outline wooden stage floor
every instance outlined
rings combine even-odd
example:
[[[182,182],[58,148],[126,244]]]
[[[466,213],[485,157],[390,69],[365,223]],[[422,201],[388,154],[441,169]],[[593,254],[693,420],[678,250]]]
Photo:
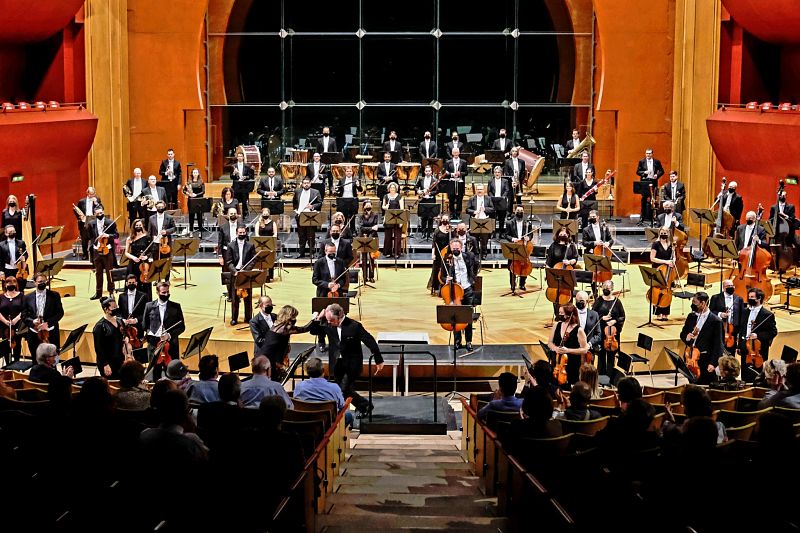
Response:
[[[406,331],[427,332],[432,344],[448,344],[448,333],[435,324],[435,311],[442,299],[431,296],[426,287],[430,268],[380,268],[376,289],[364,288],[361,295],[362,323],[376,338],[379,332]],[[550,331],[547,327],[552,311],[552,304],[546,299],[544,291],[528,292],[521,298],[511,296],[501,297],[509,288],[508,271],[504,269],[483,270],[483,302],[479,309],[484,315],[484,344],[521,344],[535,357],[543,356],[537,342],[547,340]],[[252,338],[248,329],[239,330],[245,325],[230,326],[230,304],[225,322],[222,315],[224,303],[221,296],[224,289],[220,284],[220,267],[195,266],[190,269],[190,281],[198,286],[185,289],[172,286],[172,299],[182,305],[188,328],[181,338],[183,350],[190,334],[214,326],[207,353],[214,353],[222,357],[245,350],[252,352]],[[677,350],[683,348],[678,336],[686,315],[690,312],[690,302],[674,298],[671,319],[662,330],[654,327],[636,328],[647,321],[648,305],[645,298],[646,288],[635,265],[631,265],[626,285],[631,289],[621,300],[625,307],[627,318],[622,334],[622,351],[642,352],[634,348],[638,333],[643,332],[654,338],[653,369],[665,370],[673,368],[663,350],[664,346]],[[93,362],[91,330],[101,315],[99,302],[88,300],[94,291],[94,274],[88,269],[66,268],[59,275],[67,281],[57,283],[75,286],[77,296],[64,298],[65,317],[61,323],[62,341],[71,330],[83,324],[89,324],[87,332],[77,349],[83,361]],[[311,300],[315,293],[309,268],[291,268],[265,292],[272,297],[276,309],[288,303],[300,310],[299,322],[303,323],[311,318]],[[773,345],[771,357],[779,357],[784,344],[796,346],[800,344],[800,315],[790,317],[785,311],[777,311],[778,337]],[[295,342],[314,342],[310,334],[295,336]],[[476,323],[473,344],[480,345],[480,331]],[[539,281],[529,278],[528,289],[539,288]],[[182,282],[182,268],[178,277],[173,271],[173,284]],[[352,304],[350,316],[358,320],[357,306]],[[716,284],[706,289],[712,294],[719,289]],[[197,356],[186,362],[196,368]],[[622,279],[615,279],[617,288],[622,288]],[[778,304],[776,295],[771,302]]]

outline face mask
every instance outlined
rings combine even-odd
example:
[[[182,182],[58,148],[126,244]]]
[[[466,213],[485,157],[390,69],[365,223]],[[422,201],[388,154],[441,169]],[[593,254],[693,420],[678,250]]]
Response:
[[[752,220],[747,220],[747,225],[752,225],[756,222]]]
[[[424,138],[427,140],[429,140],[431,138],[430,135],[426,135]]]
[[[785,203],[786,199],[785,201],[785,197],[780,197],[779,202],[781,203]]]
[[[329,253],[328,252],[327,257],[332,260],[335,259],[336,255],[335,253]]]
[[[757,300],[753,298],[749,298],[747,302],[750,307],[754,307],[758,306],[758,302]]]
[[[522,219],[524,216],[524,214],[522,213],[516,213],[515,215],[517,219]]]
[[[127,285],[127,289],[132,292],[136,290],[137,286],[137,284],[133,283]]]
[[[7,239],[10,240],[15,240],[16,234],[14,233],[7,235]]]
[[[267,219],[269,218],[269,215],[262,215],[262,219],[266,220]]]
[[[159,300],[163,302],[167,302],[169,299],[169,294],[160,294],[159,296]]]
[[[111,313],[112,316],[119,316],[120,314],[120,309],[118,308],[116,308],[112,310]]]
[[[233,221],[237,220],[238,216],[236,215],[230,215],[229,218],[232,222]]]
[[[730,193],[735,193],[736,189],[734,188],[729,188],[728,191]]]
[[[366,208],[365,207],[364,212],[367,213],[371,212],[371,208]]]
[[[264,307],[264,311],[266,314],[270,314],[272,312],[273,308],[273,306],[272,305],[268,305]]]
[[[729,295],[733,295],[735,292],[735,287],[726,287],[725,289],[725,293]]]
[[[585,309],[586,305],[586,302],[582,301],[577,301],[576,304],[575,303],[577,309],[581,310]]]
[[[560,322],[564,322],[566,321],[566,317],[563,315],[558,315],[556,318],[557,321]]]
[[[665,209],[665,212],[669,214],[670,214],[674,211],[673,210],[672,208],[669,208]]]
[[[103,220],[104,218],[104,214],[100,214],[95,217],[99,220]]]
[[[699,314],[700,313],[699,308],[700,307],[696,304],[692,303],[691,305],[691,309],[693,313]]]
[[[137,233],[142,233],[144,232],[144,228],[140,226],[137,226],[135,229]]]
[[[324,138],[325,137],[328,137],[329,135],[329,133],[323,133]]]
[[[288,322],[292,325],[295,325],[297,321],[296,319],[293,319]]]
[[[606,296],[610,296],[611,294],[611,290],[609,289],[603,289],[603,295]]]
[[[8,206],[9,205],[10,207],[14,207],[18,204],[15,202],[9,202]]]
[[[458,230],[458,234],[461,236],[465,235],[466,234],[466,230]]]
[[[461,250],[453,250],[453,255],[456,256],[456,257],[461,255]]]
[[[668,236],[666,235],[660,235],[660,239],[663,240],[667,240],[668,238]]]
[[[247,238],[246,237],[245,235],[238,235],[237,238],[238,240],[243,241]]]
[[[163,207],[157,207],[157,212],[159,213],[163,213],[165,210],[165,208]]]
[[[335,240],[340,238],[340,233],[331,233],[331,238]]]
[[[458,141],[458,137],[454,137],[452,138],[453,142],[457,142]]]
[[[499,138],[505,138],[506,136],[506,134],[505,133],[501,133],[499,136],[501,137]]]
[[[6,290],[11,291],[15,291],[17,290],[17,286],[12,284],[9,284],[6,289]]]
[[[566,236],[559,236],[559,241],[564,242],[566,242],[568,239],[568,237]]]
[[[47,284],[45,283],[38,283],[37,285],[37,289],[41,291],[45,290],[47,286]]]

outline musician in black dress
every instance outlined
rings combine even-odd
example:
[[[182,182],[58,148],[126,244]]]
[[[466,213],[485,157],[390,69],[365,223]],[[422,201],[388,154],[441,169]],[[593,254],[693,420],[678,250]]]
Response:
[[[227,218],[227,214],[230,208],[236,209],[238,213],[241,213],[240,205],[238,200],[234,198],[233,191],[230,187],[224,187],[221,192],[221,209],[219,215],[223,218]]]
[[[436,177],[434,176],[430,165],[426,165],[424,169],[424,175],[418,177],[415,186],[419,199],[418,208],[419,213],[419,204],[435,204],[438,185]],[[420,221],[419,230],[425,239],[430,238],[433,231],[433,217],[426,217],[420,216]]]
[[[104,315],[95,325],[92,331],[93,336],[97,367],[102,376],[108,379],[119,379],[119,370],[125,359],[123,348],[125,341],[120,329],[119,311],[116,302],[112,296],[101,300],[101,305]]]
[[[577,248],[572,239],[568,230],[564,226],[552,236],[554,240],[548,248],[546,254],[546,266],[553,269],[558,263],[562,263],[573,266],[577,263],[578,255]]]
[[[6,206],[2,213],[2,227],[4,228],[10,225],[15,227],[17,235],[22,235],[22,222],[23,214],[19,205],[19,201],[15,195],[9,195],[7,198]],[[87,214],[92,215],[92,211]]]
[[[133,229],[131,234],[127,240],[124,253],[129,260],[126,273],[135,275],[137,279],[137,289],[148,295],[148,301],[152,297],[152,287],[151,283],[141,280],[141,272],[140,265],[144,262],[152,262],[153,239],[145,230],[144,220],[136,219],[133,223]]]
[[[571,303],[560,306],[557,315],[558,324],[552,328],[548,342],[548,346],[555,354],[554,366],[559,364],[562,356],[567,355],[566,369],[567,379],[565,386],[570,386],[579,380],[579,370],[584,356],[589,348],[586,335],[580,326],[577,310]]]
[[[653,269],[664,265],[670,266],[675,269],[673,245],[670,242],[670,231],[662,227],[659,232],[659,240],[651,245],[650,258]],[[656,319],[664,321],[667,320],[670,313],[670,305],[657,305],[657,302],[652,302]]]
[[[2,332],[0,332],[0,338],[4,339],[0,344],[0,354],[5,360],[6,365],[20,360],[22,344],[22,340],[17,336],[16,332],[20,327],[20,322],[22,321],[23,299],[23,294],[18,289],[19,284],[16,278],[12,276],[6,277],[3,281],[3,293],[0,297],[0,322],[2,322]],[[10,342],[12,333],[17,340],[12,351]]]
[[[560,212],[560,218],[572,220],[577,219],[577,214],[581,208],[581,203],[573,185],[571,182],[567,181],[564,185],[563,193],[560,202],[556,205],[556,209]]]
[[[443,271],[442,260],[442,255],[450,240],[451,236],[451,228],[448,220],[446,216],[442,215],[439,219],[437,228],[434,232],[433,236],[432,251],[432,257],[433,261],[431,277],[429,284],[432,294],[438,294],[441,284],[439,278],[440,274],[443,280],[445,276]]]
[[[578,215],[581,227],[586,228],[589,212],[597,209],[597,191],[596,187],[597,183],[595,180],[593,168],[588,168],[584,175],[584,179],[580,181],[576,184],[576,191],[580,205],[580,209]]]
[[[384,220],[384,248],[383,252],[386,257],[391,258],[400,257],[402,254],[402,225],[397,223],[389,224],[387,222],[388,218],[388,214]],[[404,209],[404,202],[402,196],[399,195],[397,183],[390,182],[388,186],[388,193],[383,197],[382,208],[384,212],[390,209]]]
[[[296,324],[299,313],[297,309],[290,305],[285,305],[279,311],[270,325],[262,313],[253,318],[250,323],[255,345],[254,355],[264,355],[268,357],[274,370],[271,375],[274,380],[278,381],[282,373],[277,371],[285,366],[285,360],[291,348],[290,344],[291,336],[308,332],[311,325],[297,326]]]
[[[372,210],[372,203],[368,200],[363,202],[362,213],[359,217],[358,224],[360,237],[378,238],[379,215]],[[370,253],[362,253],[360,259],[361,263],[364,268],[364,276],[368,282],[374,282],[375,278],[375,260]]]
[[[205,191],[205,185],[202,179],[199,169],[195,168],[191,171],[190,179],[184,189],[187,194],[187,201],[189,205],[189,227],[190,233],[194,233],[194,224],[196,219],[198,228],[201,234],[206,230],[203,227],[203,213],[198,210],[196,211],[192,209],[193,199],[199,199],[204,197]]]
[[[625,312],[623,304],[619,297],[613,294],[614,284],[612,280],[608,280],[602,284],[602,294],[594,303],[592,308],[600,317],[600,326],[604,339],[607,326],[614,326],[616,329],[616,337],[618,344],[621,337],[621,333],[625,320]],[[598,355],[598,372],[611,377],[614,366],[614,361],[616,353],[603,349]]]

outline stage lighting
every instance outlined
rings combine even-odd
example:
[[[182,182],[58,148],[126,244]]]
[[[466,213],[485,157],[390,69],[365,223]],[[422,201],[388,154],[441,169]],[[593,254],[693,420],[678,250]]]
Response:
[[[29,110],[30,108],[30,104],[26,102],[18,102],[17,107],[21,110]]]
[[[47,103],[47,107],[50,108],[60,108],[60,104],[56,101],[55,101],[52,100]]]
[[[754,101],[750,102],[748,102],[745,107],[747,109],[751,109],[753,110],[758,108],[758,103]]]
[[[13,111],[15,107],[13,103],[7,102],[3,102],[0,106],[2,110],[4,113],[8,111]]]
[[[46,105],[44,101],[38,101],[34,103],[34,108],[43,110],[46,109]]]

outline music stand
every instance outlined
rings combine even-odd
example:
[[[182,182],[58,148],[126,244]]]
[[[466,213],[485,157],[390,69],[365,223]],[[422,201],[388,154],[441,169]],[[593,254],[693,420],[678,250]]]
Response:
[[[653,288],[667,289],[667,283],[662,272],[656,268],[640,265],[639,268],[643,279],[646,285],[648,285],[651,293]],[[649,313],[647,322],[636,327],[641,328],[647,326],[654,326],[660,329],[664,328],[660,325],[652,322],[653,307],[656,303],[649,302],[648,305]]]
[[[48,277],[48,290],[50,287],[52,279],[58,279],[54,277],[62,270],[64,263],[64,258],[44,259],[37,261],[35,265],[34,274],[43,273]]]
[[[423,202],[421,201],[417,203],[417,214],[420,219],[425,218],[432,219],[439,216],[441,212],[441,205],[435,201],[435,197],[433,202]],[[421,240],[427,241],[431,241],[431,237],[427,237]]]
[[[258,270],[243,270],[236,272],[234,280],[234,290],[238,292],[240,290],[247,290],[252,297],[254,286],[263,287],[266,281],[267,273],[266,271]],[[236,329],[239,330],[249,329],[249,324],[246,323],[243,327]],[[256,256],[257,258],[263,254],[269,255],[271,252],[263,251]]]
[[[571,237],[577,235],[577,220],[573,219],[557,219],[553,218],[552,221],[552,233],[557,234],[562,228],[566,228]]]
[[[679,373],[685,377],[691,385],[698,381],[688,368],[682,358],[674,351],[664,346],[664,349],[675,368],[675,379],[674,383],[676,387],[678,383],[678,375]]]
[[[65,340],[63,345],[58,351],[59,354],[63,352],[71,349],[73,354],[73,358],[77,356],[76,352],[76,348],[78,343],[81,339],[85,331],[89,324],[85,324],[75,329],[73,329]]]
[[[316,229],[322,226],[324,221],[324,214],[320,211],[305,211],[300,213],[297,223],[299,227],[312,227]],[[311,250],[309,256],[309,266],[313,266],[314,258],[314,254],[316,247],[316,241],[315,243],[314,250]]]
[[[358,257],[361,254],[370,254],[379,250],[378,239],[374,237],[357,237],[352,241],[354,255]],[[366,261],[361,261],[362,281],[356,288],[357,289],[363,286],[373,288],[377,288],[367,283],[365,271],[366,267]]]
[[[491,235],[495,229],[495,219],[489,218],[483,219],[479,219],[472,217],[470,218],[469,233],[475,235],[483,235],[487,234]]]
[[[349,314],[349,307],[350,303],[349,298],[343,297],[339,297],[335,298],[331,297],[312,297],[312,312],[321,313],[330,305],[337,304],[341,306],[345,314]]]
[[[716,220],[711,209],[703,208],[690,208],[690,217],[693,222],[696,222],[700,224],[698,237],[700,241],[700,251],[702,255],[703,224],[705,223],[710,226],[716,225]],[[701,255],[697,265],[698,269],[700,273],[700,263],[704,257]]]
[[[59,243],[63,233],[64,226],[47,226],[40,229],[40,232],[38,236],[35,240],[41,243],[45,243],[45,241],[49,241],[50,249],[50,259],[53,259],[54,255],[54,244]]]
[[[724,279],[724,269],[722,265],[722,259],[737,259],[738,257],[734,242],[732,239],[709,237],[707,241],[711,257],[720,260],[720,293],[724,292],[722,286]]]
[[[352,197],[353,198],[337,197],[336,200],[336,207],[337,211],[341,212],[347,216],[351,215],[358,212],[359,207],[358,198]]]
[[[660,228],[653,228],[647,227],[643,229],[645,230],[645,235],[644,240],[651,243],[657,242],[659,240]]]
[[[171,258],[163,258],[152,262],[147,282],[151,283],[165,279],[171,270]]]
[[[514,243],[510,242],[501,242],[501,250],[503,257],[504,257],[511,262],[518,261],[529,260],[528,252],[524,242],[519,242]],[[501,297],[510,295],[522,298],[524,294],[518,294],[516,291],[516,283],[514,283],[512,290],[501,295]]]
[[[279,198],[273,199],[269,199],[262,197],[261,202],[261,208],[268,208],[270,212],[270,215],[274,215],[276,216],[285,214],[285,206],[284,201]]]
[[[175,238],[173,241],[173,256],[183,255],[184,271],[184,282],[175,286],[178,287],[182,286],[186,289],[190,286],[196,286],[196,285],[188,282],[188,256],[194,256],[198,251],[200,242],[200,238]]]
[[[605,256],[601,256],[592,254],[583,254],[584,266],[584,270],[594,273],[593,279],[597,279],[597,273],[612,273],[613,269],[609,258]]]
[[[406,209],[387,209],[384,214],[384,226],[389,225],[408,225],[409,219],[409,211]],[[394,257],[394,267],[397,271],[397,254]]]
[[[180,357],[180,359],[186,359],[195,355],[202,356],[202,353],[205,349],[210,337],[213,327],[209,327],[201,331],[192,334],[187,344],[185,351]]]
[[[498,164],[502,165],[505,160],[505,154],[503,150],[499,150],[487,149],[484,153],[485,159],[487,163]]]
[[[340,152],[324,152],[320,154],[320,159],[321,163],[328,166],[335,164],[342,163],[343,158],[343,154]]]
[[[473,310],[471,306],[467,305],[437,305],[436,310],[436,315],[437,323],[445,329],[454,331],[457,324],[466,324],[471,325],[473,316]],[[464,398],[467,397],[457,391],[457,360],[454,335],[449,335],[453,342],[452,348],[453,358],[453,390],[447,395],[448,401],[457,396]]]
[[[554,287],[559,295],[562,290],[569,290],[571,296],[574,291],[577,282],[575,270],[567,269],[559,269],[546,267],[546,282],[549,289]],[[552,320],[550,325],[552,326]]]

